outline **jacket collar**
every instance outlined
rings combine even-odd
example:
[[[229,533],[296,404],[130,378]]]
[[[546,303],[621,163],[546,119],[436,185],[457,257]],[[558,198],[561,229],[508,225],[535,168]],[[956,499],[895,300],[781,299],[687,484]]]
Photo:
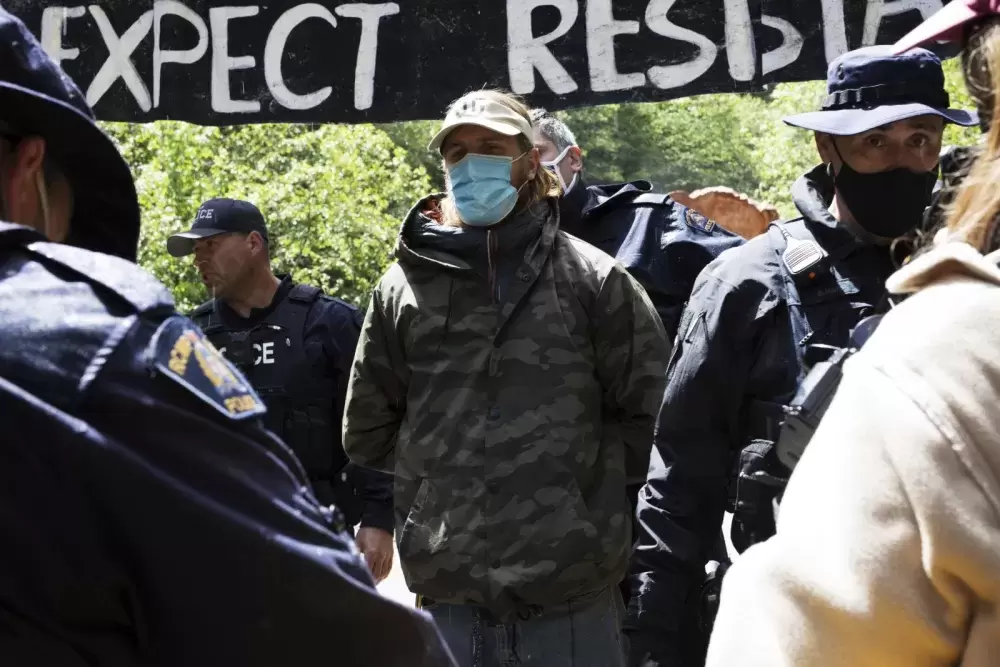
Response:
[[[602,215],[610,209],[620,205],[630,203],[636,195],[652,192],[652,184],[644,179],[630,182],[589,186],[586,190],[589,198],[583,208],[583,216],[588,217]]]
[[[808,228],[816,237],[821,246],[835,259],[844,258],[861,246],[875,245],[874,238],[856,225],[846,225],[835,219],[829,210],[835,195],[833,180],[829,173],[828,166],[824,164],[816,167],[799,178],[792,186],[792,194],[793,202],[800,213]]]
[[[483,229],[454,229],[438,224],[441,219],[441,202],[448,196],[442,192],[424,197],[413,207],[401,226],[394,253],[400,262],[454,270],[479,270],[485,267],[476,266],[474,250],[480,247],[485,248],[487,229],[497,234],[501,247],[508,249],[525,248],[524,261],[540,270],[550,251],[559,228],[559,201],[555,198],[549,198],[513,215],[498,225]]]

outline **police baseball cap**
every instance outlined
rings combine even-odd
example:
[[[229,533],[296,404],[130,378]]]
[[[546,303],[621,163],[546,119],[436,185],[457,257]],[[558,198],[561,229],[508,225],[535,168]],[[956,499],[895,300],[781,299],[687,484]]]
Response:
[[[45,140],[46,152],[68,181],[73,193],[74,207],[66,243],[90,250],[113,255],[132,261],[136,259],[140,229],[140,208],[131,172],[112,140],[100,129],[81,91],[46,53],[32,34],[19,19],[0,7],[0,136],[15,144],[24,138],[37,136]]]
[[[904,54],[895,54],[892,46],[872,46],[845,53],[831,63],[828,69],[827,94],[821,110],[791,116],[783,119],[787,125],[839,136],[860,134],[887,124],[923,115],[937,115],[952,123],[963,126],[974,126],[979,122],[976,113],[951,108],[940,58],[926,49],[916,49]]]
[[[256,206],[249,202],[231,199],[217,198],[205,202],[199,209],[191,230],[170,236],[167,240],[167,249],[169,254],[179,258],[193,253],[196,240],[228,233],[245,233],[257,232],[268,242],[268,234],[264,217]]]
[[[1000,15],[1000,0],[953,0],[896,43],[893,50],[897,53],[902,53],[932,41],[953,42],[962,41],[968,25],[992,15]]]
[[[440,129],[430,142],[428,149],[438,151],[447,136],[456,128],[463,125],[474,125],[486,128],[507,136],[523,135],[529,142],[533,142],[532,122],[509,107],[501,103],[483,91],[475,91],[460,98],[452,104]]]

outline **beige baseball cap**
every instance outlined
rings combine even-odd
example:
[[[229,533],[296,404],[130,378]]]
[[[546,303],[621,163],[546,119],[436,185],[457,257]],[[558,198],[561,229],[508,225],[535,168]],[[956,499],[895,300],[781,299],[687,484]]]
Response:
[[[475,125],[489,129],[507,136],[524,135],[529,141],[533,141],[533,134],[530,121],[505,105],[486,96],[480,90],[461,97],[451,105],[441,128],[431,141],[427,149],[439,151],[444,140],[456,127],[463,125]]]

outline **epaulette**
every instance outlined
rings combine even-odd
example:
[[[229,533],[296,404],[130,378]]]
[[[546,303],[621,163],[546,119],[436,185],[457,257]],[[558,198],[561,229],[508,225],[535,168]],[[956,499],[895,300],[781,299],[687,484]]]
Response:
[[[321,289],[314,286],[302,284],[296,284],[289,293],[288,298],[292,300],[307,303],[312,303],[323,294]]]

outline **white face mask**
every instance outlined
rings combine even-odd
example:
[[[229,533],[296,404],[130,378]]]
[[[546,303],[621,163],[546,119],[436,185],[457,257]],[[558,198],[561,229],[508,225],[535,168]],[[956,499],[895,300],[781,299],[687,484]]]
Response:
[[[558,166],[566,157],[573,146],[567,146],[554,160],[546,162],[541,162],[541,166],[549,170],[555,175],[559,182],[564,194],[567,194],[575,185],[578,179],[578,173],[574,173],[573,179],[568,186],[565,182],[558,167]]]

